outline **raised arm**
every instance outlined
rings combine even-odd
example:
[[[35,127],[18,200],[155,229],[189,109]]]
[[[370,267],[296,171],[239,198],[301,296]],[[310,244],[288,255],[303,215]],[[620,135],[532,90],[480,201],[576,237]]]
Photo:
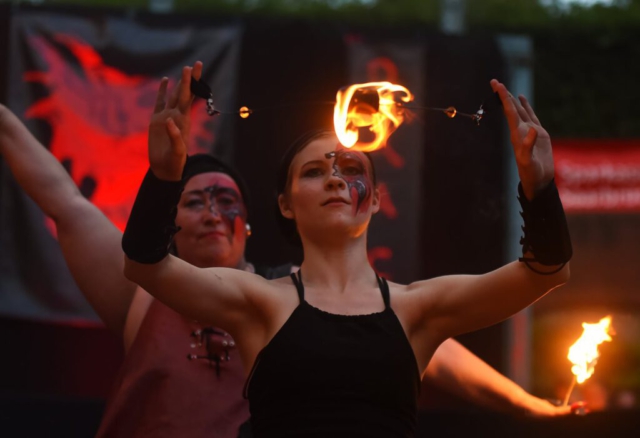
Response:
[[[545,400],[531,395],[514,382],[498,372],[455,340],[449,339],[440,345],[430,362],[423,377],[442,389],[455,394],[478,405],[488,409],[518,415],[522,414],[543,417],[571,414],[571,406],[556,406]]]
[[[138,192],[122,241],[125,257],[125,276],[180,313],[206,323],[210,323],[225,329],[235,336],[241,328],[263,322],[258,311],[267,305],[260,300],[268,298],[264,292],[270,289],[268,282],[260,277],[240,270],[220,268],[200,269],[168,254],[168,248],[175,233],[179,231],[175,224],[176,206],[182,191],[182,174],[186,159],[186,141],[188,137],[190,110],[193,97],[190,90],[191,77],[199,79],[203,65],[198,61],[193,67],[183,67],[182,77],[170,97],[166,101],[167,78],[162,81],[149,128],[149,160],[150,168]]]
[[[270,285],[268,281],[257,275],[231,268],[198,268],[176,257],[169,255],[156,263],[139,263],[125,256],[125,276],[137,283],[152,295],[179,313],[202,323],[214,325],[223,328],[236,337],[249,321],[261,324],[265,323],[260,310],[268,306]]]
[[[550,290],[565,283],[569,277],[569,262],[572,252],[566,219],[554,182],[554,166],[550,138],[525,98],[515,99],[501,83],[493,79],[491,86],[500,97],[511,134],[511,140],[521,182],[519,190],[524,219],[523,258],[487,274],[476,276],[456,275],[415,283],[408,287],[415,301],[414,322],[419,325],[427,321],[427,325],[433,339],[443,340],[461,333],[471,331],[500,322],[536,301]]]
[[[20,120],[7,108],[0,104],[0,153],[21,187],[56,224],[58,239],[67,264],[81,291],[107,327],[118,334],[122,333],[136,286],[123,276],[123,253],[120,245],[121,233],[97,208],[82,195],[67,172],[54,156],[41,144],[37,141]]]

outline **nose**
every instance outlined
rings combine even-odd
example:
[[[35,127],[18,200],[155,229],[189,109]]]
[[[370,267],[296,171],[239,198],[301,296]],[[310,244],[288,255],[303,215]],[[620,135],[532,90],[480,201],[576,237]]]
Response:
[[[325,184],[326,191],[327,190],[345,189],[346,185],[345,181],[341,178],[335,175],[331,174],[328,178]]]
[[[203,218],[206,223],[213,223],[215,224],[221,222],[221,216],[216,204],[215,201],[209,201],[208,205],[203,209]]]

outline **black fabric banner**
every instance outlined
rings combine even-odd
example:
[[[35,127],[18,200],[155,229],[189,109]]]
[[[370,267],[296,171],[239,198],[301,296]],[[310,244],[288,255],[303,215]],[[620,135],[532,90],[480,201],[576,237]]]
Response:
[[[419,256],[420,214],[422,183],[421,179],[423,147],[422,111],[414,109],[407,112],[405,122],[389,139],[386,147],[371,153],[376,167],[382,206],[370,225],[368,240],[369,246],[368,253],[370,261],[378,272],[390,280],[409,283],[418,279]],[[360,37],[348,39],[349,67],[351,82],[358,83],[385,81],[404,86],[416,97],[409,106],[419,107],[423,105],[423,72],[424,45],[419,43],[396,43],[367,41]]]
[[[160,79],[164,76],[170,77],[169,87],[174,86],[183,66],[201,59],[204,64],[203,79],[211,86],[217,108],[235,109],[236,83],[242,28],[238,25],[200,27],[174,18],[170,23],[143,24],[133,18],[104,13],[76,14],[17,9],[13,12],[11,23],[7,104],[37,137],[66,168],[84,196],[91,200],[120,230],[124,227],[139,184],[146,170],[146,143],[147,127]],[[3,315],[46,320],[73,321],[97,319],[75,285],[66,267],[55,238],[55,226],[19,188],[5,167],[2,173],[0,231],[0,311]],[[208,117],[201,99],[193,105],[190,152],[214,151],[221,158],[232,159],[233,116]]]

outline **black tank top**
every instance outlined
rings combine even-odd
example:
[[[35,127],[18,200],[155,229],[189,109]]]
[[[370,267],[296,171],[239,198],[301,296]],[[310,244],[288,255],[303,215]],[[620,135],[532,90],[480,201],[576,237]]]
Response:
[[[249,400],[253,433],[256,438],[273,437],[283,438],[288,437],[413,437],[416,423],[417,398],[419,393],[420,379],[416,360],[411,346],[397,317],[390,306],[389,288],[385,280],[378,277],[378,282],[386,308],[381,312],[363,315],[342,315],[328,313],[312,306],[305,301],[301,275],[290,274],[298,292],[300,303],[283,326],[258,355],[245,387],[245,395]]]

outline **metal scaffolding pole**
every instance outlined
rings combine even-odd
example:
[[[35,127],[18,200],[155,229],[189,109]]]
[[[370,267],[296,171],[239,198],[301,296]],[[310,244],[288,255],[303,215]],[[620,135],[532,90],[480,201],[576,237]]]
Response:
[[[507,321],[507,328],[504,341],[506,362],[505,367],[508,376],[527,391],[531,389],[531,309],[527,308],[515,315]],[[532,70],[533,56],[533,47],[531,39],[525,36],[518,36],[504,35],[498,37],[498,43],[505,60],[507,75],[504,81],[513,95],[524,94],[533,106],[533,74]],[[517,200],[517,187],[519,179],[508,132],[505,128],[504,142],[505,154],[505,203],[507,218],[507,226],[505,236],[505,262],[510,262],[517,259],[522,254],[519,240],[522,234],[521,226],[522,220],[519,214],[520,206]]]

